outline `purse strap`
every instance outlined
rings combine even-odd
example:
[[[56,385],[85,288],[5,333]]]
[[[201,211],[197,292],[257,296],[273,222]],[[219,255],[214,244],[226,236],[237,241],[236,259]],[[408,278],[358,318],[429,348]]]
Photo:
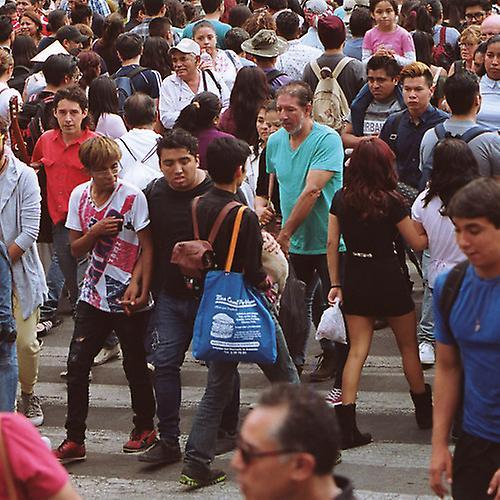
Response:
[[[208,237],[208,241],[213,245],[223,221],[227,215],[232,209],[241,205],[241,204],[235,201],[232,201],[225,205],[218,215],[213,225]],[[201,196],[199,196],[193,199],[191,209],[192,207],[192,217],[194,237],[197,241],[200,239],[197,211],[198,204],[200,200]]]
[[[237,242],[240,228],[243,214],[246,208],[247,207],[242,205],[239,209],[236,216],[233,228],[233,230],[226,262],[225,269],[226,272],[230,272],[232,267]]]
[[[8,498],[10,500],[18,500],[17,492],[15,487],[11,469],[7,458],[6,449],[2,429],[2,418],[0,418],[0,460],[2,463],[7,490]]]

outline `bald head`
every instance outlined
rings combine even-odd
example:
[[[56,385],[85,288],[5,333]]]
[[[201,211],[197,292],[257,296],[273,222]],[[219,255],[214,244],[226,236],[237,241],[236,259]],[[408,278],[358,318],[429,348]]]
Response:
[[[481,37],[482,41],[486,41],[496,35],[500,33],[500,15],[495,14],[487,17],[485,19],[481,25],[480,30],[481,28]]]

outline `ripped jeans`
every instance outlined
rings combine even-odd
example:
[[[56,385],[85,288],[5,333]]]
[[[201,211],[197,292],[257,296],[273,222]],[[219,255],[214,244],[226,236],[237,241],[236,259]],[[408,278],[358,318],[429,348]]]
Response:
[[[132,407],[134,414],[133,421],[135,428],[140,431],[154,428],[153,420],[155,412],[155,404],[152,385],[146,362],[146,356],[144,346],[144,338],[148,316],[148,312],[141,312],[128,316],[122,313],[111,313],[100,310],[84,302],[80,301],[77,305],[74,331],[67,362],[68,372],[67,382],[68,402],[66,426],[68,439],[80,443],[84,442],[89,403],[89,382],[88,378],[93,360],[102,347],[110,331],[114,329],[119,339],[123,354],[123,366],[130,390]]]

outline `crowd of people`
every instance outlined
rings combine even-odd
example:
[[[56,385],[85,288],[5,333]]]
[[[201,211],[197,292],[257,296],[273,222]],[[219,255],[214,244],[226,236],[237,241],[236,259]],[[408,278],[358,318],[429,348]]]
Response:
[[[434,429],[430,486],[443,496],[442,473],[451,480],[451,457],[447,448],[450,431],[457,443],[453,467],[453,496],[460,499],[500,496],[500,286],[500,6],[489,0],[316,0],[200,0],[7,0],[0,8],[0,411],[21,413],[37,427],[44,423],[43,405],[36,393],[42,340],[63,322],[62,303],[68,304],[75,327],[63,376],[67,382],[66,438],[53,452],[62,464],[86,459],[85,438],[91,368],[121,356],[131,395],[134,427],[122,452],[138,454],[139,461],[162,466],[184,460],[180,483],[197,488],[225,481],[225,472],[210,467],[216,455],[237,449],[233,463],[247,498],[304,498],[316,488],[322,498],[351,498],[351,485],[329,479],[342,450],[369,444],[373,436],[359,430],[356,418],[357,393],[375,329],[389,326],[394,332],[419,429]],[[172,256],[178,243],[201,239],[210,242],[212,267],[241,273],[263,300],[274,325],[277,356],[274,364],[259,365],[273,386],[239,429],[240,381],[237,362],[209,361],[207,383],[183,454],[180,446],[181,368],[191,341],[205,282],[187,275]],[[322,337],[317,364],[311,373],[303,373],[312,330],[329,306],[340,302],[347,332],[347,344]],[[312,392],[292,387],[302,382],[333,381],[323,407]],[[417,316],[412,285],[419,273],[423,284],[422,309]],[[280,302],[300,289],[303,283],[300,308],[280,308]],[[435,364],[435,398],[422,370]],[[331,424],[331,443],[314,440],[327,421]],[[314,426],[305,408],[308,400],[324,419]],[[73,499],[75,494],[58,469],[58,485]],[[288,464],[286,471],[270,468],[271,461]]]

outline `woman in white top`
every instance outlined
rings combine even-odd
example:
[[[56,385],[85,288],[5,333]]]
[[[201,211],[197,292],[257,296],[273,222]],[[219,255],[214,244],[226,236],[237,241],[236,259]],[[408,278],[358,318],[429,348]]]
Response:
[[[95,131],[104,136],[115,139],[120,137],[128,131],[122,119],[118,114],[119,108],[119,103],[116,85],[112,79],[106,76],[101,76],[92,81],[89,87],[88,97],[89,101],[89,112],[95,124]]]
[[[214,28],[210,22],[206,21],[199,21],[193,28],[193,39],[200,47],[202,52],[201,57],[200,70],[209,69],[215,71],[221,75],[229,90],[232,90],[237,72],[241,69],[242,65],[236,53],[230,50],[224,50],[216,48],[217,40],[217,36]]]
[[[460,189],[478,176],[478,164],[468,145],[460,139],[448,138],[438,143],[434,150],[433,165],[428,186],[417,198],[412,207],[412,217],[419,230],[424,229],[428,238],[428,248],[423,257],[424,278],[426,278],[422,308],[422,316],[419,326],[419,348],[421,361],[425,364],[434,364],[434,347],[432,305],[432,293],[437,276],[466,258],[456,243],[454,224],[446,214],[446,208],[453,195]]]
[[[477,124],[496,131],[500,131],[500,39],[500,35],[496,35],[487,41],[484,63],[486,74],[481,78],[480,87],[480,93],[482,98],[480,111],[477,116]]]

